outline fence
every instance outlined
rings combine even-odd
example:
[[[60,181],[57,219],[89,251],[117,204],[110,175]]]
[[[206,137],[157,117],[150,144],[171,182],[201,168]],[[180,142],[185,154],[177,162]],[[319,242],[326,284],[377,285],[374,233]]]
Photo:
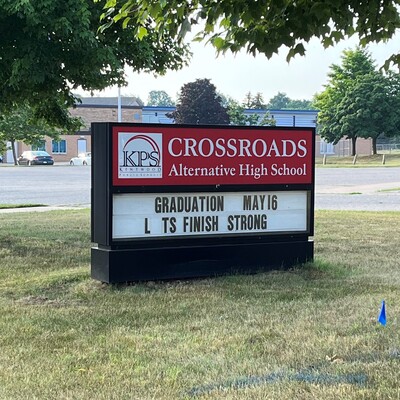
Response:
[[[396,153],[400,153],[400,143],[390,143],[388,144],[377,144],[377,152],[382,153],[389,153],[387,154]]]

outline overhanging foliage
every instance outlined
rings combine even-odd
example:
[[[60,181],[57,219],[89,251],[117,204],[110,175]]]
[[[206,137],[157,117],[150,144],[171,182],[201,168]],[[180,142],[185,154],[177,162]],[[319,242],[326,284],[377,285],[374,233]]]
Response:
[[[243,1],[219,0],[107,0],[103,16],[104,30],[113,24],[122,21],[123,26],[131,26],[136,38],[143,38],[149,34],[148,27],[152,26],[163,37],[181,41],[194,24],[201,29],[197,35],[198,40],[208,39],[218,51],[224,52],[228,50],[235,52],[245,48],[250,54],[263,53],[269,58],[282,46],[288,46],[287,60],[298,54],[302,55],[306,52],[305,45],[311,38],[318,38],[326,48],[348,37],[357,34],[361,45],[376,42],[384,41],[392,37],[400,25],[399,0],[384,1],[380,0],[360,1],[329,0],[325,1],[303,0],[294,2],[289,0]],[[394,54],[389,61],[400,65],[400,55]]]
[[[33,1],[13,0],[5,0],[0,3],[0,112],[9,110],[16,103],[28,102],[38,117],[44,117],[52,124],[68,128],[73,128],[66,110],[77,102],[72,92],[79,87],[85,90],[100,90],[111,85],[124,85],[124,66],[128,65],[136,71],[147,71],[161,74],[170,69],[178,69],[184,65],[189,54],[186,47],[176,43],[172,38],[162,37],[155,29],[147,28],[147,35],[140,40],[133,35],[137,29],[127,25],[126,29],[116,25],[105,33],[98,32],[99,22],[105,1],[95,2],[91,0],[37,0]]]

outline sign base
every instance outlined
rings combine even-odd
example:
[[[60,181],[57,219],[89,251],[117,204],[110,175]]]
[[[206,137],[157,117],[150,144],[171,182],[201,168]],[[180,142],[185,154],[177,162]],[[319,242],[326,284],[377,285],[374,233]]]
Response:
[[[206,247],[202,246],[132,249],[115,249],[104,247],[92,247],[91,251],[92,263],[91,275],[95,279],[108,283],[117,283],[135,281],[164,280],[171,279],[181,279],[222,275],[230,273],[255,273],[275,269],[286,268],[309,261],[313,260],[313,240],[295,240],[285,242],[232,244],[228,244]]]

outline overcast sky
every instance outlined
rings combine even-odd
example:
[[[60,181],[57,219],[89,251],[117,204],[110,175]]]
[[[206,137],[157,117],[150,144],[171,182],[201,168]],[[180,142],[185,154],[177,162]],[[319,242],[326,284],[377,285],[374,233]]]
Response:
[[[343,42],[332,48],[326,49],[316,40],[311,41],[306,47],[306,56],[297,56],[288,64],[286,60],[287,49],[282,48],[279,55],[274,55],[269,61],[263,54],[254,57],[243,52],[235,56],[230,54],[217,56],[211,45],[205,45],[201,43],[191,43],[193,56],[189,66],[179,71],[169,72],[163,77],[155,77],[151,74],[137,73],[127,70],[128,86],[121,88],[121,95],[126,96],[139,96],[146,104],[150,90],[164,90],[175,100],[180,88],[186,83],[205,78],[210,79],[220,93],[240,101],[244,99],[246,93],[250,91],[253,95],[260,91],[266,102],[279,92],[284,92],[292,99],[311,99],[314,94],[323,90],[323,85],[327,83],[327,74],[332,63],[340,64],[342,51],[349,48],[354,49],[357,43],[354,38]],[[400,52],[400,33],[393,39],[387,43],[369,45],[369,50],[379,66],[394,52]],[[118,96],[118,87],[112,87],[100,92],[95,92],[95,96]],[[80,92],[79,94],[88,95],[88,93]]]

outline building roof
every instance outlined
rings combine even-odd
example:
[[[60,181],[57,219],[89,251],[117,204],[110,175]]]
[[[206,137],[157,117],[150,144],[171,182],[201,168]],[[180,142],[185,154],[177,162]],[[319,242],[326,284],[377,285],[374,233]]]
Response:
[[[95,97],[93,96],[89,97],[85,97],[77,96],[81,101],[81,103],[77,103],[77,106],[87,106],[110,107],[118,107],[118,97]],[[136,97],[127,97],[121,96],[121,104],[123,107],[130,106],[137,107],[141,107]]]

